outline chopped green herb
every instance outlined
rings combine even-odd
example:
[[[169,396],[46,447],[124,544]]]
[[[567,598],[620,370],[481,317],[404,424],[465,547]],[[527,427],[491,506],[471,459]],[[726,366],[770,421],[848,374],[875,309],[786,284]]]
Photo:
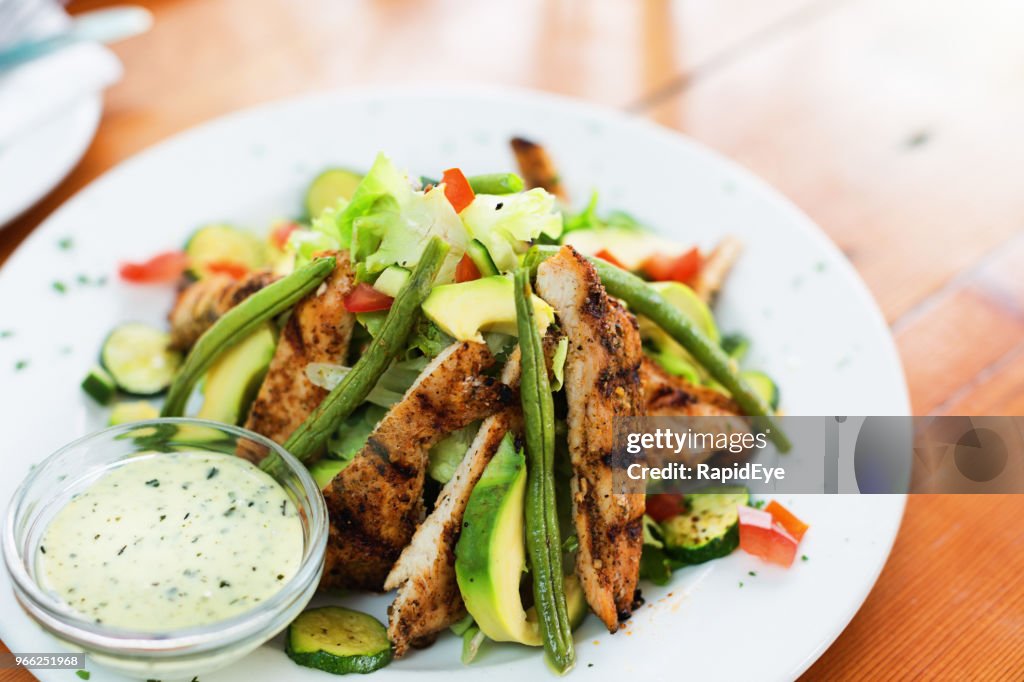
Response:
[[[739,583],[739,588],[743,588],[744,586],[744,584],[741,580]]]
[[[808,561],[809,559],[807,555],[802,555],[801,558],[802,561]]]
[[[73,241],[71,237],[63,237],[58,242],[58,248],[65,251],[70,250],[74,245]],[[82,679],[89,679],[86,677]]]
[[[756,577],[756,575],[757,575],[755,571],[748,571],[748,575],[752,577]]]
[[[150,480],[145,482],[145,485],[156,488],[160,486],[160,483],[158,479],[152,479]]]
[[[88,276],[84,274],[80,274],[76,276],[76,280],[78,284],[85,285],[89,284],[90,280]]]
[[[752,501],[750,506],[757,509],[762,509],[765,505],[765,501],[763,500],[755,500],[757,501]]]
[[[216,476],[219,472],[219,470],[217,467],[213,467],[208,471],[207,476],[206,475],[207,480],[211,479]]]
[[[24,369],[29,365],[29,361],[25,359],[17,361],[14,366],[15,371],[20,371]]]
[[[91,675],[89,671],[85,670],[76,670],[76,676],[83,680],[89,680]]]
[[[12,336],[13,336],[14,332],[11,330],[0,330],[0,338],[8,338]]]
[[[54,281],[52,284],[52,288],[59,293],[64,294],[67,290],[66,284],[60,281]]]

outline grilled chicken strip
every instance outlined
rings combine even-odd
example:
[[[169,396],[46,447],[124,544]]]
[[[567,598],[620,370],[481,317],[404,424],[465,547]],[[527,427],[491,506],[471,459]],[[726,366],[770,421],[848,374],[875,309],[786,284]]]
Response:
[[[556,166],[544,147],[527,139],[516,137],[509,141],[525,183],[528,188],[540,187],[553,194],[564,201],[567,197],[559,176]]]
[[[538,268],[536,293],[554,307],[563,330],[570,338],[564,371],[568,413],[568,442],[573,472],[571,483],[574,521],[579,542],[576,569],[589,605],[612,633],[631,614],[635,600],[642,543],[642,517],[645,509],[644,494],[616,494],[613,484],[611,461],[613,453],[613,418],[644,415],[645,408],[639,374],[642,356],[641,342],[635,318],[607,295],[593,267],[568,245]]]
[[[512,404],[513,392],[495,378],[481,375],[495,361],[485,344],[472,342],[453,343],[428,365],[400,402],[393,407],[376,427],[363,448],[323,491],[331,522],[326,564],[321,584],[322,588],[343,587],[379,591],[394,563],[408,543],[423,515],[422,495],[429,449],[447,434],[472,422],[489,416]]]
[[[214,275],[191,284],[180,291],[168,317],[171,328],[171,347],[186,352],[195,342],[220,316],[251,295],[273,282],[277,278],[270,270],[262,270],[251,273],[241,279],[236,280],[226,275]]]
[[[729,397],[720,392],[710,388],[695,385],[681,378],[670,375],[649,358],[644,357],[640,369],[640,377],[643,389],[647,415],[652,417],[671,416],[700,416],[727,417],[743,415],[740,407]]]
[[[282,330],[267,374],[251,407],[245,427],[282,444],[317,407],[327,394],[326,390],[313,384],[306,376],[305,369],[309,363],[343,363],[347,353],[355,319],[345,308],[343,299],[354,287],[354,277],[346,251],[328,254],[336,257],[336,268],[320,287],[297,304]]]
[[[461,531],[464,513],[472,491],[508,431],[521,432],[521,416],[517,405],[485,419],[455,473],[442,490],[433,511],[419,527],[390,572],[384,585],[384,590],[399,589],[390,610],[388,634],[396,656],[402,657],[415,641],[427,638],[457,622],[466,614],[455,575],[455,547]],[[501,381],[510,388],[518,385],[520,370],[519,352],[517,348],[503,369]]]

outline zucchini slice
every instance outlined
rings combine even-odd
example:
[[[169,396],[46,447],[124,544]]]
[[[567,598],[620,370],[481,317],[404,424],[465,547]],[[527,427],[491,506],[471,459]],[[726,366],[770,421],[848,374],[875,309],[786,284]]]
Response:
[[[299,615],[288,628],[286,653],[295,663],[334,674],[369,673],[386,666],[392,659],[392,651],[385,626],[369,615],[341,607],[329,606],[307,610]]]
[[[127,323],[116,328],[109,334],[103,344],[101,352],[101,363],[120,389],[127,393],[142,396],[156,395],[168,388],[182,361],[181,354],[169,348],[170,336],[165,332],[143,323]]]
[[[477,268],[482,277],[486,277],[500,274],[489,253],[484,245],[479,241],[475,239],[469,242],[466,249],[466,253]]]
[[[101,367],[96,366],[91,368],[87,375],[81,384],[81,388],[98,403],[102,405],[108,405],[116,392],[117,386],[113,378]]]
[[[754,390],[768,403],[772,410],[777,410],[780,402],[780,393],[778,387],[772,379],[762,372],[754,370],[746,370],[741,372],[741,375]]]
[[[193,233],[186,243],[185,250],[189,260],[189,272],[198,279],[209,277],[214,271],[218,264],[229,269],[255,270],[264,266],[266,262],[266,247],[256,236],[238,228],[225,224],[210,224],[200,228]]]
[[[324,209],[336,205],[339,198],[350,200],[362,179],[361,175],[345,169],[337,168],[330,168],[321,172],[311,183],[305,195],[305,208],[309,219],[314,219],[320,216]]]
[[[738,506],[749,504],[749,492],[743,487],[718,487],[686,496],[688,511],[664,521],[661,526],[666,552],[674,559],[686,564],[697,564],[728,555],[739,546],[739,525]]]

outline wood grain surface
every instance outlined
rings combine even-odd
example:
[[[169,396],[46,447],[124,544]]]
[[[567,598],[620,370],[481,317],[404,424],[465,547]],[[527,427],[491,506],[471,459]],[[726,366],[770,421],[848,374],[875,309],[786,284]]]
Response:
[[[1024,202],[1019,169],[1024,166],[1024,40],[1024,5],[1016,0],[559,0],[350,0],[149,0],[157,22],[151,32],[114,47],[125,66],[125,78],[108,92],[101,129],[81,163],[53,193],[0,233],[0,264],[53,209],[107,169],[159,140],[223,112],[301,92],[373,83],[485,81],[548,90],[627,110],[680,130],[752,169],[795,201],[837,242],[865,279],[891,324],[903,359],[915,414],[1023,414],[1024,400]],[[890,559],[871,594],[848,628],[803,677],[810,680],[921,679],[1024,680],[1024,531],[1017,521],[1022,503],[1010,496],[912,496]],[[0,682],[28,681],[24,671],[0,671]],[[69,5],[76,13],[111,3],[85,0]]]

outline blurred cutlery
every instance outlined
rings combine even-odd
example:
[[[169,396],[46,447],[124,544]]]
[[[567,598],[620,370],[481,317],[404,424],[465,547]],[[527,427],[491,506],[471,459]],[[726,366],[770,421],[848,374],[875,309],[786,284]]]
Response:
[[[79,42],[93,42],[107,44],[145,33],[152,25],[152,14],[144,8],[132,6],[125,6],[87,12],[72,18],[71,23],[66,30],[38,38],[20,42],[0,50],[0,71],[5,70]]]

